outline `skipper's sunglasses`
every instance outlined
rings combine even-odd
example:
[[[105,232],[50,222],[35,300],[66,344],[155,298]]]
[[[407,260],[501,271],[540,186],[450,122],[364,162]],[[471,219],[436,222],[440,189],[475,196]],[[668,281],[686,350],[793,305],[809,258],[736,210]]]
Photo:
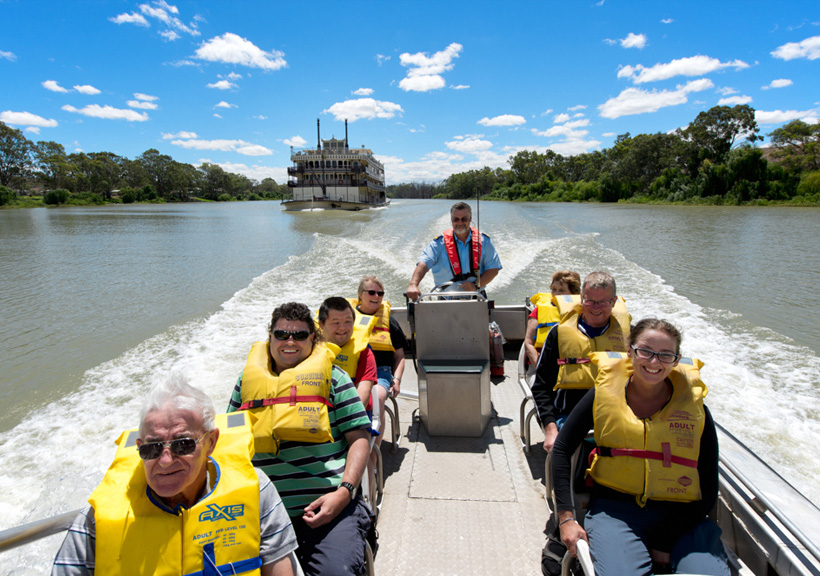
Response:
[[[303,341],[307,340],[310,335],[310,332],[306,330],[293,331],[281,330],[275,330],[272,332],[274,339],[281,341],[287,341],[291,336],[294,341]]]
[[[205,437],[204,433],[199,439],[195,440],[192,438],[183,438],[175,439],[169,442],[152,442],[142,443],[138,448],[138,452],[141,459],[146,460],[153,460],[160,457],[165,447],[169,447],[172,454],[176,456],[184,456],[192,454],[196,449],[197,444]]]

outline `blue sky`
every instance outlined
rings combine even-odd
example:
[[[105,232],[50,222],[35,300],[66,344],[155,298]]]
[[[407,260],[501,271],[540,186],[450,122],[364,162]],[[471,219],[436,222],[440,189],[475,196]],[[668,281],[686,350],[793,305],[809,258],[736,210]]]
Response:
[[[132,159],[151,148],[197,166],[206,161],[259,180],[268,176],[285,183],[291,148],[315,147],[317,117],[323,138],[344,136],[344,118],[348,118],[350,146],[370,148],[384,162],[388,184],[413,181],[439,182],[451,174],[485,166],[506,168],[508,158],[523,149],[574,154],[609,148],[617,135],[674,131],[715,105],[749,104],[757,110],[757,120],[764,135],[794,118],[816,123],[820,117],[820,3],[816,1],[563,1],[309,1],[223,2],[0,0],[0,119],[33,140],[57,141],[69,152],[113,152]]]

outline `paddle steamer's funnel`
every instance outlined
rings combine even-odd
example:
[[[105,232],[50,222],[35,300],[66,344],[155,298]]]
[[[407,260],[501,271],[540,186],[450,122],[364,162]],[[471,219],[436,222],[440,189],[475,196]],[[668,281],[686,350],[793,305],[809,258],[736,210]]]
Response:
[[[347,150],[349,146],[348,141],[348,122],[346,118],[345,121],[345,150]]]
[[[317,150],[321,150],[320,128],[320,121],[317,117]]]

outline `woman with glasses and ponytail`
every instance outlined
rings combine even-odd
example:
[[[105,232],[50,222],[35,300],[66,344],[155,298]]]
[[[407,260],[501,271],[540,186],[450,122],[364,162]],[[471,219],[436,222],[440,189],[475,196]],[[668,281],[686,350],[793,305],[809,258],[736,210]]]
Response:
[[[359,494],[359,487],[369,456],[370,419],[348,374],[332,364],[340,348],[319,340],[311,311],[305,304],[288,302],[274,309],[268,329],[269,340],[255,343],[251,349],[243,372],[233,390],[228,411],[249,410],[252,416],[255,451],[252,464],[264,471],[279,491],[299,541],[297,556],[306,575],[356,575],[364,573],[365,536],[370,526],[369,510]]]
[[[405,350],[409,345],[400,325],[390,314],[391,304],[384,299],[385,291],[383,282],[377,276],[367,275],[361,279],[358,289],[358,298],[349,301],[362,314],[376,317],[376,323],[371,333],[370,346],[375,356],[378,376],[376,389],[379,403],[379,413],[384,415],[384,406],[387,396],[398,396],[405,365]],[[379,429],[380,435],[376,437],[375,442],[380,445],[385,424],[386,418],[381,417]]]
[[[698,375],[702,362],[680,356],[681,332],[666,320],[649,318],[639,321],[631,331],[626,352],[593,352],[590,359],[598,367],[595,385],[574,408],[559,433],[553,449],[551,471],[557,503],[561,539],[574,556],[579,538],[589,543],[596,574],[607,575],[669,573],[685,573],[729,576],[728,558],[720,538],[721,531],[707,516],[718,498],[718,445],[714,422],[703,400],[708,391]],[[574,518],[570,458],[592,427],[597,445],[586,476],[592,481],[590,505],[583,526]]]

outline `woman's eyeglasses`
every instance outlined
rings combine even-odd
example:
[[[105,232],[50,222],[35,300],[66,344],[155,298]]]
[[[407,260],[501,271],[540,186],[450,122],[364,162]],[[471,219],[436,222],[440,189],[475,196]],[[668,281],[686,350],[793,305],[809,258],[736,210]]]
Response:
[[[658,360],[662,363],[669,364],[673,363],[680,358],[680,354],[677,354],[669,352],[655,352],[649,349],[632,346],[633,351],[637,357],[646,360],[651,360],[653,356],[657,356]]]
[[[196,449],[197,444],[205,437],[204,433],[199,439],[195,440],[192,438],[183,438],[175,439],[169,442],[154,442],[142,443],[138,448],[138,452],[141,459],[146,460],[153,460],[160,457],[165,447],[169,447],[172,454],[176,456],[184,456],[192,454]]]
[[[274,330],[272,333],[275,340],[281,341],[287,341],[290,337],[295,341],[305,341],[310,336],[310,332],[306,330],[293,331],[281,330]]]
[[[371,296],[375,296],[378,295],[379,297],[383,297],[385,293],[384,291],[370,290],[363,290],[363,291]]]

